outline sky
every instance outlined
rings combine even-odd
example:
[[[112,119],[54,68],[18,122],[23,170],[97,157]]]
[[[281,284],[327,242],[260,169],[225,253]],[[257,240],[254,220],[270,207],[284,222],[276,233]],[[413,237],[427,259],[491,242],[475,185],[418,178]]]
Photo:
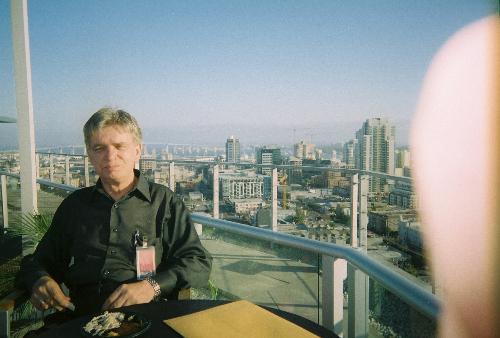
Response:
[[[428,0],[414,1],[391,0],[369,1],[280,1],[262,0],[221,1],[49,0],[28,0],[35,133],[38,146],[83,143],[81,128],[92,113],[104,106],[123,108],[133,114],[142,126],[145,142],[223,145],[227,136],[236,135],[243,144],[285,144],[303,139],[318,144],[344,142],[354,137],[355,132],[368,117],[385,117],[396,125],[398,145],[407,145],[409,128],[423,78],[433,56],[444,42],[461,27],[498,9],[496,1],[469,0],[441,1]],[[0,116],[16,117],[10,13],[10,1],[0,0]],[[2,124],[0,128],[0,148],[17,147],[17,130],[15,125]]]

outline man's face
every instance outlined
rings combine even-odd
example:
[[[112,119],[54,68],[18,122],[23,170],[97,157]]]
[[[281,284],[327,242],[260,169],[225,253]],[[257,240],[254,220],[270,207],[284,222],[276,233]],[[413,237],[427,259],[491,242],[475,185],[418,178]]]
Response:
[[[102,182],[106,184],[119,184],[129,182],[133,175],[134,163],[139,160],[141,152],[141,145],[136,143],[135,139],[132,134],[120,127],[116,126],[108,126],[94,133],[91,138],[88,153],[90,161],[94,167]]]

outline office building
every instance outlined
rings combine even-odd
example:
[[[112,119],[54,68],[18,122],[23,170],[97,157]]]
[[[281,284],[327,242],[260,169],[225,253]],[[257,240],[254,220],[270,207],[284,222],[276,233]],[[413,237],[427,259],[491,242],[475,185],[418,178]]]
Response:
[[[225,148],[226,150],[226,162],[229,163],[240,163],[241,156],[240,155],[240,146],[239,139],[234,137],[235,136],[231,136],[227,139]]]
[[[263,147],[256,149],[256,163],[264,165],[282,165],[281,149],[277,147]],[[265,168],[267,167],[258,167],[256,172],[266,175],[271,175],[272,171],[271,167]]]

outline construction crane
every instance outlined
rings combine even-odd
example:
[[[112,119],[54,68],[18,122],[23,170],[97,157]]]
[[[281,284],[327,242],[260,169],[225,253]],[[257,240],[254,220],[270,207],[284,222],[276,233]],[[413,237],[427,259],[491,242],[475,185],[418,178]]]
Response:
[[[282,207],[283,209],[287,209],[287,174],[283,171],[281,176],[278,178],[280,185],[282,188]]]

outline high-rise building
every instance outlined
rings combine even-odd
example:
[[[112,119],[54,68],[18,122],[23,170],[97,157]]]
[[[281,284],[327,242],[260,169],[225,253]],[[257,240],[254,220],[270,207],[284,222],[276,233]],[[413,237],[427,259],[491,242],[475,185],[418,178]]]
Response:
[[[409,150],[404,148],[400,148],[395,150],[395,175],[398,176],[409,176],[410,170],[410,152]]]
[[[395,166],[398,168],[410,167],[410,151],[407,149],[401,148],[403,149],[396,149],[395,152]]]
[[[276,165],[282,165],[281,149],[277,147],[263,147],[256,149],[256,163],[258,164],[271,165],[275,164]],[[258,167],[257,172],[267,175],[271,175],[272,168],[266,168]]]
[[[385,173],[393,175],[395,162],[394,160],[395,142],[395,128],[387,119],[381,118],[372,118],[366,120],[356,134],[357,143],[355,148],[356,168],[358,169]],[[385,180],[378,178],[370,178],[370,192],[384,192]]]
[[[313,160],[316,159],[315,154],[315,145],[311,143],[306,143],[303,141],[298,142],[300,143],[294,144],[294,155],[296,158],[303,159],[309,159]]]
[[[229,163],[240,163],[240,146],[239,139],[234,137],[235,136],[231,136],[227,139],[226,144],[226,162]]]
[[[343,147],[343,162],[345,163],[346,167],[347,168],[351,169],[355,168],[356,163],[355,154],[355,150],[357,142],[357,141],[358,140],[354,139],[345,143]]]

